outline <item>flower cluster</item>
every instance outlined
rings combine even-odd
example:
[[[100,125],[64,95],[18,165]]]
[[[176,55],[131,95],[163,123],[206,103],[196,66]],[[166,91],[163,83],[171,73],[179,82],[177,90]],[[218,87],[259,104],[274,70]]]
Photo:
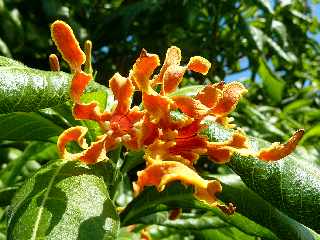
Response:
[[[201,134],[205,127],[204,120],[209,117],[228,128],[234,127],[228,115],[236,106],[241,97],[247,91],[241,83],[235,82],[226,84],[222,82],[214,84],[207,85],[194,96],[181,96],[173,94],[182,80],[186,71],[191,71],[206,75],[211,65],[209,61],[201,57],[197,56],[190,58],[187,65],[181,65],[181,52],[179,48],[173,46],[167,50],[166,57],[158,74],[153,74],[160,64],[158,55],[149,53],[143,49],[128,76],[124,77],[117,73],[109,80],[109,86],[116,101],[114,108],[110,111],[101,110],[97,102],[83,103],[80,98],[92,77],[91,71],[82,71],[83,64],[88,65],[90,56],[82,51],[70,27],[62,21],[55,21],[51,27],[52,38],[65,61],[69,64],[73,77],[70,89],[70,96],[74,103],[73,112],[75,119],[96,121],[104,133],[88,146],[85,139],[87,128],[80,126],[70,128],[61,134],[58,140],[58,149],[63,159],[70,160],[79,160],[87,164],[93,164],[100,161],[107,160],[107,153],[121,144],[128,150],[144,150],[145,154],[146,168],[138,173],[138,179],[133,185],[135,195],[139,194],[146,186],[156,186],[160,192],[172,181],[180,181],[184,184],[193,186],[195,197],[221,209],[228,213],[232,213],[234,209],[233,205],[224,206],[217,202],[216,193],[223,191],[219,181],[203,179],[193,167],[200,155],[205,154],[213,161],[219,163],[227,163],[234,152],[254,155],[263,160],[272,161],[280,159],[291,153],[303,134],[302,130],[296,132],[286,144],[275,143],[269,148],[253,153],[247,142],[247,138],[242,131],[236,130],[231,138],[224,142],[210,142],[207,137]],[[130,107],[134,91],[140,91],[142,95],[142,107]],[[66,145],[72,141],[76,141],[83,150],[78,153],[71,153],[66,150]],[[50,56],[52,68],[57,70],[59,65],[56,56]]]

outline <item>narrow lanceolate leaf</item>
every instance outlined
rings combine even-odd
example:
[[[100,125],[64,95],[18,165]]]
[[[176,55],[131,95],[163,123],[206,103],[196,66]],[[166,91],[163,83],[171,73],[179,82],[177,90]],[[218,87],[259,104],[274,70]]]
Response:
[[[38,172],[23,185],[12,202],[9,215],[8,232],[8,240],[18,239],[23,240],[49,239],[54,240],[62,239],[75,240],[95,239],[100,240],[108,239],[112,240],[116,238],[119,227],[119,220],[114,206],[109,196],[105,180],[111,177],[106,176],[108,172],[104,164],[98,164],[91,166],[84,165],[78,162],[70,162],[59,160],[45,167]]]
[[[261,78],[263,81],[264,88],[266,92],[271,98],[274,102],[280,102],[282,98],[284,86],[285,86],[285,82],[274,74],[269,67],[266,62],[263,58],[259,58],[259,64],[258,73]]]
[[[53,136],[58,136],[64,130],[62,128],[51,121],[43,117],[39,114],[35,113],[31,113],[17,112],[18,113],[0,114],[0,124],[1,128],[0,135],[0,140],[16,140],[20,141],[31,140],[46,140]]]
[[[248,235],[260,237],[264,239],[271,239],[275,240],[278,239],[272,232],[248,219],[238,213],[228,216],[218,209],[210,206],[194,198],[192,188],[187,188],[178,183],[174,183],[161,192],[158,192],[155,188],[151,187],[146,188],[141,194],[130,203],[120,215],[121,219],[121,223],[125,226],[131,224],[140,223],[140,219],[147,215],[161,211],[165,211],[169,209],[182,208],[190,209],[194,208],[212,212],[212,213],[220,218],[228,224],[237,228]]]
[[[276,162],[271,163],[262,161],[252,156],[242,156],[235,154],[228,165],[239,175],[246,185],[274,206],[294,219],[313,229],[320,233],[320,170],[316,166],[310,165],[307,160],[299,159],[298,155],[292,154],[285,158]],[[207,130],[207,135],[211,141],[223,141],[231,137],[232,132],[222,128],[219,124],[212,122],[206,122],[210,126]],[[270,143],[254,138],[250,138],[249,142],[253,150],[257,150],[270,145]]]

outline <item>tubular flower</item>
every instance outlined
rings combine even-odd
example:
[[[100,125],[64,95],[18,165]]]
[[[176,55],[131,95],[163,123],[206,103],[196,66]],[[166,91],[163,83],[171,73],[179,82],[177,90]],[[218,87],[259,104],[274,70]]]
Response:
[[[227,163],[234,152],[247,155],[253,155],[265,161],[276,161],[286,156],[292,152],[303,135],[303,130],[298,130],[286,144],[275,143],[271,147],[263,149],[257,152],[253,152],[245,134],[239,130],[235,131],[229,140],[222,142],[212,142],[202,133],[205,126],[204,121],[208,116],[226,127],[233,127],[228,114],[233,111],[241,98],[247,91],[241,83],[235,82],[226,84],[223,82],[207,85],[193,97],[187,96],[171,96],[181,82],[187,70],[196,72],[206,75],[211,66],[209,61],[199,56],[191,57],[185,66],[181,66],[181,50],[175,46],[168,48],[164,62],[158,74],[153,73],[160,64],[158,55],[149,53],[143,49],[130,72],[128,77],[124,77],[117,73],[109,80],[109,86],[116,101],[115,106],[109,111],[100,108],[97,102],[82,103],[81,97],[92,78],[91,56],[92,42],[86,41],[84,54],[69,25],[61,21],[56,21],[51,26],[51,33],[53,40],[65,61],[69,64],[73,76],[70,88],[70,96],[73,103],[73,116],[79,120],[91,120],[97,122],[103,133],[88,145],[85,136],[88,130],[84,127],[78,126],[67,129],[59,136],[57,144],[59,153],[64,160],[79,160],[87,164],[93,164],[97,162],[107,160],[107,153],[115,148],[118,144],[122,144],[129,150],[145,150],[146,169],[138,172],[138,179],[134,184],[134,194],[138,194],[147,186],[155,186],[161,192],[170,182],[177,181],[194,187],[194,196],[200,200],[217,207],[229,214],[233,213],[235,209],[232,204],[224,205],[218,203],[216,194],[222,191],[219,181],[203,179],[196,171],[193,165],[201,155],[206,154],[213,161],[219,163]],[[142,92],[142,108],[137,106],[131,107],[132,98],[135,90]],[[59,62],[56,55],[51,55],[49,59],[52,71],[60,71]],[[76,142],[83,151],[75,153],[70,151],[72,142]],[[85,71],[81,70],[83,64]]]

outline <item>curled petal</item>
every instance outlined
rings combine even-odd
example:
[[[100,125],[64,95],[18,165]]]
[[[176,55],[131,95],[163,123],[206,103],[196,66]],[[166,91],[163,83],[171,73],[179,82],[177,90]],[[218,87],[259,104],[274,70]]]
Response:
[[[126,114],[128,111],[130,107],[131,102],[131,98],[133,94],[134,87],[130,79],[123,77],[118,73],[116,73],[111,79],[109,82],[109,85],[115,97],[115,98],[118,102],[116,108],[114,112],[117,114]]]
[[[68,129],[61,134],[58,139],[58,144],[57,142],[59,152],[62,158],[66,160],[79,160],[87,164],[93,164],[100,161],[107,159],[106,154],[106,148],[114,145],[110,141],[114,142],[114,140],[107,135],[102,135],[97,141],[92,143],[88,148],[86,141],[84,137],[88,129],[84,127],[76,126],[78,127],[73,127]],[[79,153],[71,153],[66,150],[66,145],[72,141],[76,141],[80,146],[81,148],[86,149]],[[108,146],[105,144],[108,143]]]
[[[71,97],[74,102],[80,102],[80,98],[89,82],[92,78],[92,74],[88,74],[82,71],[78,71],[76,72],[75,72],[72,80],[71,85],[70,93]]]
[[[76,70],[80,70],[81,65],[85,62],[86,56],[85,58],[85,53],[80,49],[79,43],[75,37],[73,32],[70,26],[64,22],[63,21],[57,20],[51,26],[51,35],[54,42],[58,49],[62,55],[63,59],[68,63],[71,69]]]
[[[88,149],[79,154],[78,160],[79,160],[87,164],[93,164],[108,159],[106,155],[107,153],[105,146],[105,141],[108,136],[107,135],[103,135],[98,141],[92,143]]]
[[[162,67],[161,68],[159,73],[152,82],[152,86],[154,86],[157,84],[162,84],[164,75],[167,70],[169,66],[174,65],[180,65],[181,57],[181,51],[178,47],[174,46],[172,46],[167,50],[166,55],[166,57]]]
[[[176,89],[182,80],[185,72],[186,71],[186,67],[184,67],[176,65],[173,65],[169,66],[164,74],[163,79],[163,93],[161,94],[165,95],[170,93],[176,90]]]
[[[202,178],[193,170],[185,165],[179,162],[173,161],[163,161],[152,164],[142,171],[138,171],[138,179],[136,183],[134,183],[134,191],[137,196],[146,186],[156,186],[159,191],[163,191],[168,183],[175,181],[180,181],[184,184],[189,185],[193,185],[195,188],[195,196],[200,199],[212,205],[217,205],[217,199],[215,194],[221,192],[222,188],[219,182],[215,180],[209,181]]]
[[[134,65],[132,70],[130,72],[129,78],[134,82],[139,89],[140,91],[144,92],[149,93],[153,91],[150,85],[150,78],[155,69],[159,66],[160,63],[158,55],[154,54],[150,54],[144,49],[143,49],[139,57],[136,61]]]
[[[242,95],[246,93],[247,91],[243,85],[241,83],[237,82],[231,82],[233,83],[225,84],[223,87],[223,94],[222,98],[217,105],[213,108],[212,113],[216,116],[225,116],[235,109],[236,106],[239,100],[241,99]]]
[[[73,114],[76,120],[89,120],[98,121],[96,122],[102,121],[102,118],[105,121],[107,117],[108,113],[106,112],[102,114],[101,115],[100,110],[97,102],[92,102],[88,104],[84,104],[76,103],[73,108]],[[110,115],[109,113],[109,117],[110,119]]]
[[[178,108],[185,114],[190,117],[197,119],[198,119],[204,116],[209,113],[210,109],[201,103],[200,101],[187,96],[173,96],[172,99],[177,107]]]
[[[199,100],[201,103],[209,108],[212,108],[216,106],[221,99],[222,97],[222,92],[219,86],[220,84],[219,82],[218,84],[214,84],[208,85],[198,93],[195,99]]]
[[[146,110],[150,117],[150,121],[155,124],[160,123],[164,127],[168,127],[170,123],[170,109],[172,102],[169,97],[159,95],[155,95],[143,94],[143,98],[142,99],[145,110]]]
[[[148,146],[145,151],[145,155],[144,157],[146,160],[148,164],[159,161],[166,160],[178,160],[176,161],[182,160],[181,157],[175,156],[169,153],[169,148],[174,146],[175,145],[174,141],[165,141],[157,139],[156,139],[153,143]]]
[[[208,72],[211,66],[211,63],[206,59],[202,57],[198,56],[193,56],[195,57],[191,57],[187,66],[189,70],[200,73],[204,75],[206,75]]]
[[[230,140],[223,142],[208,142],[207,147],[207,153],[210,159],[217,163],[225,163],[229,161],[231,157],[234,152],[238,152],[244,154],[248,154],[250,153],[248,149],[247,138],[242,132],[238,131],[236,131]]]
[[[283,144],[277,143],[273,143],[269,148],[261,149],[257,155],[259,159],[266,161],[276,161],[285,157],[292,153],[301,139],[304,133],[304,129],[299,129],[301,130],[296,131],[293,135],[288,141],[287,143]]]
[[[64,131],[59,137],[57,143],[58,150],[60,155],[63,159],[69,159],[70,152],[69,154],[66,149],[66,145],[70,142],[75,141],[79,144],[79,146],[83,148],[87,148],[87,144],[85,139],[84,137],[88,130],[86,127],[76,126],[77,127],[72,127]]]

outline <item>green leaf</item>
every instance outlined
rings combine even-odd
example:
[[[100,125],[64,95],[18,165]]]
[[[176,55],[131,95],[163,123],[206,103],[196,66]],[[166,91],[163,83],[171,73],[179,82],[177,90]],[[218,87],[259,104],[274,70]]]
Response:
[[[218,229],[212,230],[214,229],[206,230],[202,231],[196,235],[197,239],[206,240],[216,239],[223,240],[255,240],[256,238],[243,233],[236,228],[224,228],[226,229],[222,229],[216,230]]]
[[[36,154],[41,151],[45,144],[37,142],[31,142],[26,148],[23,153],[23,154],[13,161],[10,162],[6,168],[5,168],[0,172],[1,182],[3,184],[6,186],[12,186],[14,183],[17,177],[20,173],[22,168],[32,155]]]
[[[31,140],[46,140],[53,136],[57,136],[62,133],[63,129],[51,121],[43,117],[37,113],[28,113],[19,112],[15,113],[4,114],[0,115],[0,126],[6,126],[2,128],[0,132],[0,140],[16,140],[20,141]]]
[[[4,57],[0,57],[0,113],[20,112],[33,112],[45,108],[53,107],[66,102],[69,98],[69,87],[72,79],[72,75],[61,71],[57,72],[50,71],[46,71],[30,68],[17,61]],[[93,81],[91,81],[86,89],[86,93],[96,92],[102,90],[108,92],[107,88]]]
[[[141,223],[148,225],[153,224],[162,226],[169,227],[181,230],[187,229],[192,230],[197,230],[212,229],[217,228],[230,227],[230,225],[225,222],[218,217],[212,216],[207,216],[205,215],[201,216],[198,215],[191,217],[186,216],[185,218],[183,214],[181,217],[180,215],[178,219],[174,220],[169,220],[167,212],[162,212],[140,218]]]
[[[240,179],[240,177],[234,174],[227,175],[223,176],[219,175],[206,175],[204,176],[217,179],[221,181],[223,187],[223,191],[218,197],[225,202],[232,202],[236,207],[238,212],[259,224],[270,229],[281,239],[293,239],[310,240],[317,239],[315,233],[301,224],[284,214],[247,187],[245,185]]]
[[[0,53],[8,57],[11,57],[11,53],[10,50],[5,42],[0,38]]]
[[[318,124],[314,126],[307,130],[303,137],[301,141],[302,141],[302,143],[309,139],[310,138],[318,136],[320,136],[320,124]]]
[[[60,72],[45,71],[29,68],[21,64],[7,65],[13,60],[4,59],[3,56],[0,60],[0,113],[5,113],[21,111],[28,112],[50,107],[63,103],[69,98],[69,86],[71,78],[71,75],[60,71]]]
[[[300,159],[294,154],[276,162],[269,163],[260,160],[252,156],[241,156],[235,153],[228,165],[238,174],[247,186],[257,193],[264,199],[268,201],[274,206],[294,219],[319,232],[320,230],[320,173],[319,168],[309,164],[307,160]],[[210,141],[224,141],[232,136],[232,131],[226,130],[218,124],[214,122],[209,121],[205,123],[209,126],[206,133]],[[254,138],[249,138],[249,143],[254,151],[270,145],[268,142]]]
[[[15,239],[23,240],[48,239],[61,239],[76,240],[98,239],[96,240],[108,239],[112,240],[116,238],[119,228],[119,220],[114,206],[109,198],[106,181],[111,181],[111,170],[106,168],[106,164],[102,163],[90,166],[82,164],[76,161],[66,161],[58,160],[38,171],[32,178],[27,181],[19,191],[13,201],[10,209],[8,231],[8,240]]]
[[[139,219],[147,215],[161,211],[165,211],[169,209],[179,208],[194,209],[201,209],[207,211],[209,211],[220,218],[227,223],[235,227],[249,235],[263,237],[266,239],[277,239],[272,232],[235,212],[232,216],[227,216],[217,208],[212,207],[194,198],[192,188],[186,188],[180,184],[174,183],[161,192],[158,192],[155,188],[151,187],[146,188],[143,192],[130,203],[120,215],[121,219],[121,224],[126,225],[137,223]]]
[[[283,113],[286,114],[293,112],[295,112],[297,110],[301,109],[302,107],[309,106],[312,104],[312,100],[308,99],[299,99],[301,100],[296,100],[291,103],[287,105],[283,108]]]
[[[14,60],[13,59],[1,56],[0,57],[0,66],[3,67],[23,67],[21,68],[27,67],[24,64],[18,61]]]
[[[282,96],[284,87],[285,84],[283,80],[279,78],[272,72],[263,58],[259,58],[259,64],[258,73],[262,80],[263,80],[263,84],[265,89],[267,93],[275,102],[279,102],[282,100]]]

